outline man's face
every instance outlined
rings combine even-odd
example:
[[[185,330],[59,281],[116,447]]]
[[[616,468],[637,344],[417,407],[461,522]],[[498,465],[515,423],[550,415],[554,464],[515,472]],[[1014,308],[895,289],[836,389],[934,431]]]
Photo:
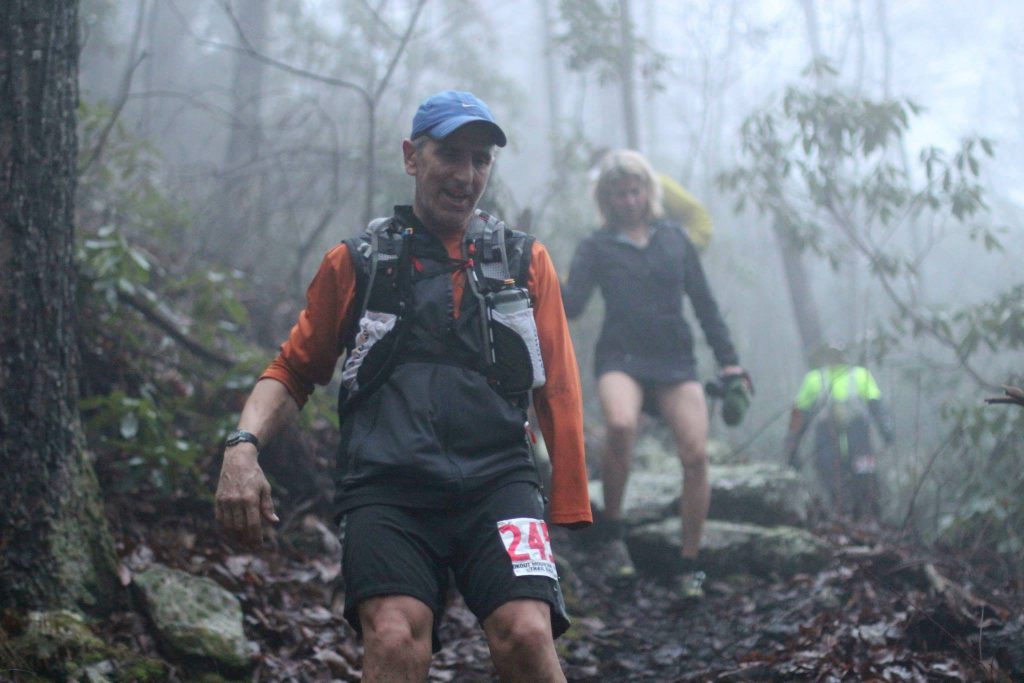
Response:
[[[415,178],[414,212],[429,229],[442,233],[464,232],[486,186],[494,159],[493,133],[486,127],[471,123],[460,128],[442,140],[427,139],[419,150],[410,140],[402,142],[406,172]]]
[[[609,189],[609,202],[612,215],[612,222],[619,227],[634,227],[644,223],[648,220],[649,200],[646,184],[639,178],[628,176],[613,182]]]

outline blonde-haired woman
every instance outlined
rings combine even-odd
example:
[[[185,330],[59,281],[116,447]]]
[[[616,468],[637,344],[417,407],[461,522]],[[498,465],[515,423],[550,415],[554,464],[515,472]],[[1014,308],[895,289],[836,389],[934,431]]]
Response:
[[[603,225],[578,245],[563,292],[564,305],[569,318],[579,316],[597,286],[605,302],[605,316],[595,351],[595,372],[607,433],[600,471],[603,487],[604,509],[602,518],[612,579],[629,579],[635,572],[622,536],[622,502],[642,410],[658,413],[666,420],[675,438],[684,476],[681,502],[683,590],[685,597],[701,597],[703,576],[697,558],[710,497],[707,454],[708,414],[703,389],[697,377],[691,330],[683,315],[683,297],[687,296],[724,375],[745,375],[702,269],[698,254],[681,226],[662,218],[661,185],[644,156],[632,150],[615,150],[603,157],[594,193]]]

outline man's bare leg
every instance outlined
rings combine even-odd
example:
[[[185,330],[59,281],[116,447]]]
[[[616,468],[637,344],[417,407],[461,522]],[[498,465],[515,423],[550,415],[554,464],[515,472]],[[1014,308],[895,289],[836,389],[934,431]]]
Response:
[[[433,612],[426,604],[410,596],[395,595],[370,598],[359,604],[359,615],[364,643],[363,680],[368,683],[394,683],[426,680],[430,668],[433,616]]]
[[[483,625],[495,667],[502,681],[533,683],[564,683],[566,680],[555,650],[551,624],[551,606],[541,600],[525,599],[516,599],[501,605],[484,620]]]

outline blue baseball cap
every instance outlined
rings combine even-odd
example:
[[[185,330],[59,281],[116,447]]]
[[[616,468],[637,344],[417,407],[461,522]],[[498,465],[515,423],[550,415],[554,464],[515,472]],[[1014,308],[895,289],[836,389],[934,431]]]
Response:
[[[447,90],[438,93],[424,100],[419,106],[413,120],[411,139],[425,134],[434,139],[443,139],[464,125],[475,122],[484,122],[492,132],[495,144],[503,148],[507,142],[506,136],[500,127],[496,124],[490,111],[486,104],[470,92]]]

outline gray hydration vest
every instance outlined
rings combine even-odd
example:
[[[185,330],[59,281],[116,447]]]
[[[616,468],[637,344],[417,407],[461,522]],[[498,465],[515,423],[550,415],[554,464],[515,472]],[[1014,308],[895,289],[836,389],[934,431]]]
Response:
[[[440,241],[428,234],[418,234],[397,217],[374,219],[359,238],[347,241],[357,272],[356,301],[360,303],[355,325],[344,341],[347,354],[343,368],[339,411],[349,411],[385,382],[396,364],[410,361],[433,362],[458,365],[483,373],[502,396],[524,399],[530,389],[543,385],[545,377],[527,285],[533,237],[507,228],[503,221],[478,210],[470,223],[463,240],[461,261],[450,259]],[[458,319],[453,316],[450,274],[459,269],[466,270],[467,283]]]
[[[522,335],[501,324],[491,310],[510,309],[534,323],[526,289],[533,237],[508,229],[498,220],[479,211],[466,232],[461,259],[450,259],[440,239],[403,223],[400,211],[396,217],[373,221],[361,236],[347,241],[356,272],[357,323],[343,341],[348,353],[343,369],[339,403],[341,434],[335,483],[340,512],[368,502],[400,500],[410,506],[437,506],[449,493],[473,491],[489,482],[513,480],[536,481],[536,472],[525,424],[530,389],[543,382],[543,369],[532,366],[530,346]],[[467,283],[458,318],[454,316],[451,274],[460,269],[466,270]]]

